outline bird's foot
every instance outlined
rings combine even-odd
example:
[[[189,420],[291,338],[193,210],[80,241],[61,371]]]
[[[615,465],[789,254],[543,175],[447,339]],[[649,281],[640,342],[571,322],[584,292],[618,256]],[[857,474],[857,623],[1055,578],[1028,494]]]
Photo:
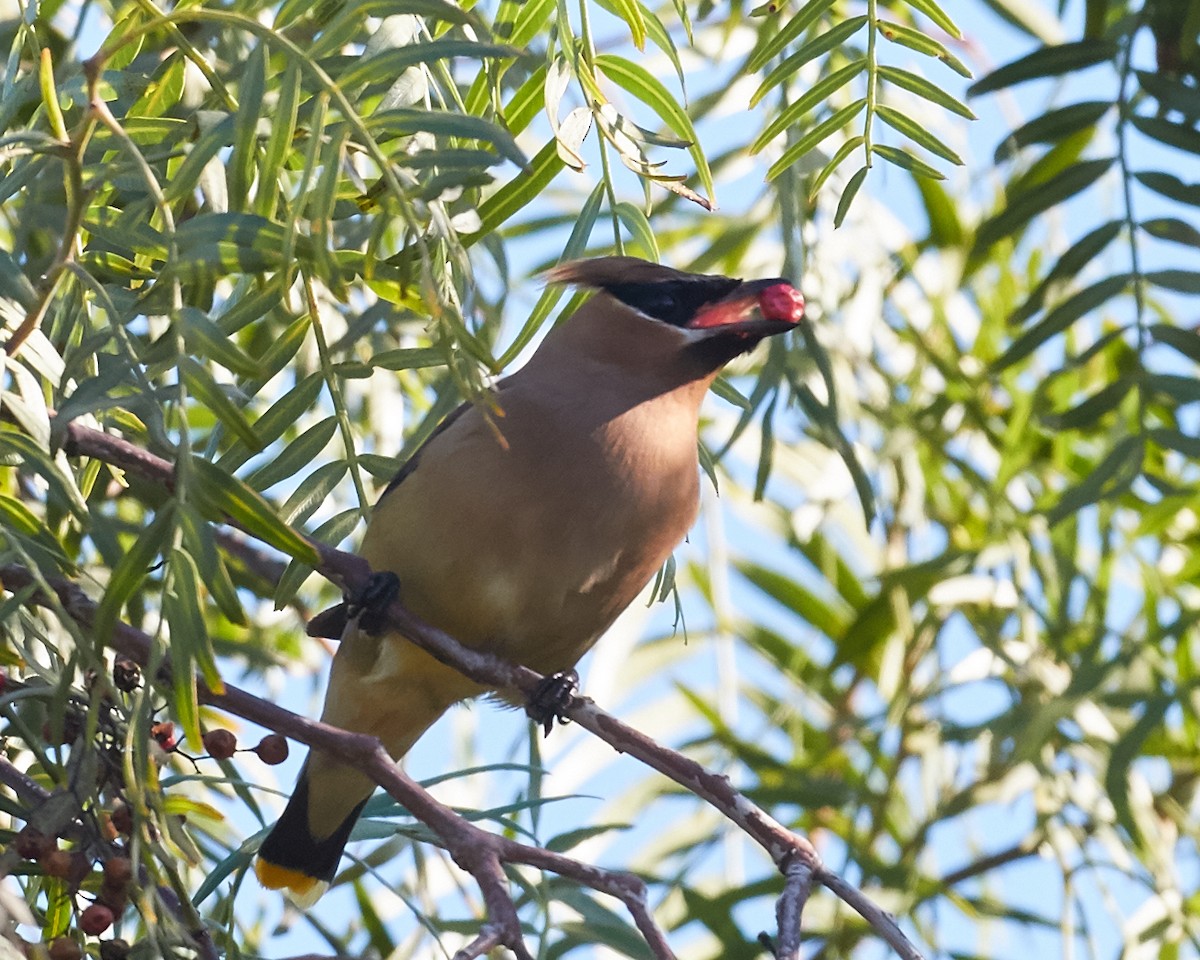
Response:
[[[386,626],[386,612],[388,607],[399,594],[400,582],[396,574],[389,571],[373,572],[362,588],[346,598],[346,616],[348,620],[357,619],[359,629],[370,635],[379,634]]]
[[[565,725],[571,721],[566,712],[579,686],[579,678],[575,669],[553,673],[544,677],[530,696],[526,706],[526,713],[534,722],[542,727],[545,735],[549,734],[555,721]]]

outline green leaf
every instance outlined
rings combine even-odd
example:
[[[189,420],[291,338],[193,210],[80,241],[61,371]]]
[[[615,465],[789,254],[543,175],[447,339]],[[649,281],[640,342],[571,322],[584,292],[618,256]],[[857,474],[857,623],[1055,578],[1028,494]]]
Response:
[[[230,475],[216,465],[195,457],[191,463],[191,476],[198,498],[212,515],[230,520],[246,532],[286,554],[304,563],[315,565],[318,559],[317,551],[304,538],[282,522],[264,499],[239,479]]]
[[[1185,183],[1175,176],[1167,173],[1147,171],[1134,174],[1135,178],[1146,187],[1169,199],[1195,206],[1200,206],[1200,183],[1194,184]]]
[[[329,416],[309,428],[284,448],[284,450],[246,478],[246,483],[260,492],[292,476],[307,465],[311,464],[327,445],[337,431],[337,417]]]
[[[938,170],[911,155],[907,151],[885,145],[875,144],[872,148],[872,153],[879,156],[895,165],[912,172],[915,176],[938,180],[944,180],[945,176]]]
[[[1136,385],[1136,380],[1131,377],[1123,377],[1102,388],[1070,409],[1060,413],[1048,415],[1044,418],[1048,425],[1061,430],[1079,429],[1093,426],[1101,417],[1117,408],[1124,399]]]
[[[794,75],[805,64],[839,46],[850,36],[859,30],[868,19],[867,15],[862,15],[848,20],[808,41],[771,71],[751,97],[749,103],[753,107],[772,89]]]
[[[139,535],[131,547],[122,554],[110,577],[103,596],[96,610],[93,632],[98,645],[108,644],[113,629],[127,601],[142,588],[158,556],[169,544],[175,521],[173,501],[168,501],[159,510],[154,519]]]
[[[211,530],[189,503],[176,503],[177,515],[186,547],[199,568],[202,581],[208,588],[223,615],[233,623],[244,626],[247,622],[240,600],[224,563],[217,551]]]
[[[1146,233],[1156,238],[1194,247],[1200,247],[1200,231],[1190,224],[1177,218],[1167,217],[1162,217],[1142,222],[1140,226]]]
[[[1200,90],[1185,83],[1183,77],[1173,77],[1165,73],[1142,71],[1135,71],[1142,89],[1157,100],[1164,111],[1176,111],[1193,121],[1200,119]]]
[[[641,13],[640,4],[635,0],[610,0],[613,12],[629,27],[631,40],[638,51],[644,51],[647,27]]]
[[[1156,343],[1166,344],[1194,362],[1200,363],[1200,333],[1193,329],[1163,324],[1157,324],[1149,327],[1148,331]]]
[[[907,5],[920,12],[954,39],[961,39],[962,35],[957,26],[934,0],[905,0]]]
[[[258,130],[259,119],[265,112],[266,75],[268,68],[268,50],[265,43],[260,42],[249,54],[240,72],[238,108],[234,116],[232,149],[225,164],[229,208],[236,211],[244,210],[254,176],[257,156]]]
[[[1114,44],[1095,40],[1083,40],[1054,46],[1045,46],[998,68],[968,88],[968,95],[973,97],[989,93],[1031,80],[1077,73],[1093,65],[1113,60],[1117,52]]]
[[[880,78],[940,106],[949,111],[970,120],[976,119],[976,115],[970,109],[939,86],[918,75],[906,70],[889,66],[880,66],[877,71]]]
[[[992,366],[993,371],[998,372],[1023,359],[1052,337],[1064,331],[1079,319],[1125,291],[1130,283],[1130,274],[1120,274],[1097,282],[1069,297],[1054,307],[1038,322],[1017,338]]]
[[[959,155],[924,127],[902,113],[889,107],[881,105],[876,108],[876,114],[895,130],[932,153],[957,165],[963,165],[963,161]],[[939,175],[934,179],[944,179]]]
[[[998,164],[1013,158],[1023,148],[1035,143],[1051,143],[1058,142],[1078,131],[1094,126],[1113,106],[1112,101],[1087,101],[1052,110],[1028,122],[1015,130],[996,147],[993,161]]]
[[[1200,272],[1181,269],[1164,269],[1155,271],[1145,272],[1144,279],[1153,285],[1177,292],[1188,294],[1200,294]]]
[[[1117,822],[1129,835],[1135,848],[1144,848],[1145,842],[1140,825],[1131,800],[1130,771],[1135,762],[1142,759],[1143,746],[1148,738],[1161,727],[1167,713],[1176,703],[1175,698],[1159,695],[1146,702],[1139,718],[1127,732],[1112,746],[1104,776],[1105,792],[1112,802]]]
[[[462,237],[462,243],[468,246],[494,233],[513,216],[529,203],[540,196],[552,180],[565,166],[557,151],[557,140],[552,138],[538,153],[524,170],[481,203],[477,211],[480,218],[480,228],[476,232]]]
[[[772,569],[752,561],[740,561],[737,566],[739,572],[758,589],[825,636],[835,639],[842,636],[854,618],[854,610],[838,596],[822,596],[802,585],[796,577]]]
[[[1008,198],[1008,203],[1001,211],[981,224],[975,238],[975,251],[985,251],[999,241],[1019,231],[1036,216],[1077,194],[1090,186],[1106,173],[1113,163],[1113,157],[1076,163],[1049,180]]]
[[[179,371],[189,394],[207,407],[219,421],[252,450],[261,450],[262,445],[253,428],[246,419],[242,411],[200,365],[190,357],[182,357],[179,362]]]
[[[656,262],[660,259],[660,255],[656,239],[651,226],[644,212],[638,207],[630,203],[623,201],[616,204],[615,211],[619,218],[642,249],[645,258]]]
[[[402,370],[421,369],[443,365],[446,361],[445,354],[440,349],[433,347],[415,347],[394,349],[375,354],[371,358],[371,367],[396,371]]]
[[[528,344],[543,325],[565,292],[562,286],[547,286],[543,291],[530,315],[497,362],[501,368],[507,367]],[[563,251],[560,262],[576,259],[584,254],[606,192],[606,184],[601,181],[594,187],[581,209]],[[564,314],[569,315],[582,301],[581,295],[577,293],[572,297]]]
[[[0,494],[0,515],[4,520],[4,525],[29,537],[37,537],[44,533],[45,529],[36,515],[20,501],[5,494]]]
[[[271,408],[257,420],[254,427],[255,437],[258,445],[252,448],[244,444],[231,446],[217,461],[222,469],[232,472],[246,462],[252,454],[278,439],[288,428],[293,425],[312,407],[325,385],[321,374],[311,374],[298,383],[273,404]]]
[[[786,169],[807,154],[829,136],[848,125],[861,111],[866,103],[866,98],[862,98],[842,108],[803,135],[799,140],[789,146],[780,157],[769,169],[766,177],[768,181],[774,180]],[[813,188],[814,193],[838,164],[865,140],[860,135],[849,139],[838,149],[819,176]]]
[[[838,90],[863,73],[867,65],[867,58],[860,58],[820,80],[795,101],[787,106],[770,121],[764,130],[752,143],[749,149],[751,153],[759,153],[779,134],[797,122],[803,116]]]
[[[676,135],[690,143],[689,152],[697,169],[697,173],[709,199],[713,199],[714,189],[712,174],[693,125],[685,110],[681,107],[663,84],[644,67],[612,54],[600,54],[595,59],[596,67],[619,86],[651,108],[655,113]]]
[[[293,147],[301,93],[301,72],[298,64],[289,61],[279,82],[279,98],[272,111],[272,121],[260,170],[255,207],[255,212],[264,217],[271,218],[275,213],[276,199],[280,189],[280,176],[287,158]]]
[[[1145,135],[1163,144],[1194,154],[1200,155],[1200,131],[1190,126],[1155,117],[1135,116],[1130,119],[1134,126]]]
[[[1082,482],[1066,491],[1047,513],[1048,520],[1052,526],[1090,505],[1117,495],[1128,489],[1140,471],[1144,453],[1142,438],[1133,436],[1121,439],[1113,449],[1086,477]]]
[[[207,687],[217,693],[224,692],[224,685],[217,669],[203,610],[199,572],[188,553],[175,548],[169,555],[169,588],[163,595],[163,612],[170,626],[170,643],[175,710],[191,749],[202,750],[196,671],[198,667]]]
[[[254,378],[263,373],[257,362],[250,358],[224,330],[210,319],[206,313],[194,307],[186,306],[179,311],[178,319],[183,329],[184,339],[190,352],[217,362],[227,369],[244,377]]]
[[[348,471],[349,467],[343,460],[325,464],[313,471],[303,480],[279,510],[280,518],[289,525],[305,524],[311,516],[332,494]],[[395,472],[394,463],[389,463],[389,475]]]
[[[370,57],[357,59],[352,67],[337,77],[338,84],[343,90],[352,91],[373,83],[383,82],[392,83],[406,68],[439,60],[459,57],[481,62],[488,59],[515,59],[523,55],[521,51],[509,45],[463,40],[440,39],[431,41],[389,48]]]
[[[1102,252],[1121,231],[1124,225],[1123,221],[1114,220],[1091,231],[1065,251],[1052,269],[1038,285],[1028,299],[1011,314],[1007,321],[1010,325],[1023,323],[1041,309],[1051,291],[1058,285],[1077,276],[1087,264]]]
[[[809,192],[810,203],[815,197],[817,193],[831,175],[852,152],[863,145],[865,139],[861,134],[848,139],[837,149],[813,182]],[[768,172],[767,180],[773,179],[772,174],[776,167],[781,165],[783,161],[782,157]],[[802,141],[799,141],[785,152],[785,157]],[[811,137],[816,133],[818,129],[813,129],[804,139]],[[803,152],[798,152],[796,156],[802,156]],[[865,98],[859,102],[865,104]]]
[[[799,11],[784,26],[781,30],[765,42],[756,52],[752,53],[741,72],[746,75],[758,74],[767,63],[781,52],[788,44],[815,22],[834,5],[834,0],[813,0],[804,4]]]
[[[368,131],[385,141],[388,137],[409,137],[421,130],[442,137],[490,142],[506,159],[523,168],[527,162],[526,157],[509,132],[500,126],[481,118],[451,111],[425,110],[414,108],[395,108],[374,113],[364,120]]]
[[[970,79],[972,75],[969,69],[942,44],[936,40],[912,28],[898,23],[880,20],[878,24],[879,32],[888,40],[928,56],[939,59],[964,78]]]
[[[863,166],[849,180],[839,200],[834,219],[835,228],[840,227],[846,216],[855,196],[861,187],[867,173],[867,167]]]

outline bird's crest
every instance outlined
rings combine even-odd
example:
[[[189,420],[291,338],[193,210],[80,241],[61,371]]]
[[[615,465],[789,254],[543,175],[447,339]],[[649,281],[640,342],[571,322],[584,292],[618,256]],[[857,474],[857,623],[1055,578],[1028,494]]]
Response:
[[[704,281],[712,278],[708,275],[690,273],[634,257],[626,256],[608,257],[568,261],[551,268],[545,275],[546,283],[564,284],[596,289],[606,289],[616,286],[649,284],[672,281]]]

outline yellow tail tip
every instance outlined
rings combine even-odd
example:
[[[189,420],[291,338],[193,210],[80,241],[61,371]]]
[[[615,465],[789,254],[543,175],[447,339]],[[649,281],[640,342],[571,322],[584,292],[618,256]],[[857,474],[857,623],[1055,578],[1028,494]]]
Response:
[[[256,876],[263,887],[275,890],[285,890],[289,899],[299,908],[306,909],[314,905],[329,887],[329,883],[303,873],[257,857],[254,863]]]

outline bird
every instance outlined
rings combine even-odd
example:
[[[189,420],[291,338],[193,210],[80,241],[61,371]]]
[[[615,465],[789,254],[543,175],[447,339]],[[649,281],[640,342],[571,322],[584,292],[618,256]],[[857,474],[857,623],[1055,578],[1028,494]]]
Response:
[[[571,669],[659,571],[694,522],[699,506],[698,424],[702,399],[724,366],[765,338],[794,329],[804,317],[804,297],[783,278],[750,281],[684,271],[626,255],[564,262],[548,271],[547,282],[594,291],[573,314],[550,330],[525,365],[495,385],[495,409],[466,402],[448,415],[388,484],[371,514],[359,553],[374,570],[395,574],[401,604],[461,642],[552,676]],[[347,620],[331,668],[322,722],[378,738],[393,758],[400,759],[447,708],[488,691],[395,632],[367,630],[362,618]],[[258,850],[254,869],[262,886],[284,890],[299,907],[312,906],[328,888],[358,815],[375,787],[366,776],[328,754],[312,750],[285,810]]]

